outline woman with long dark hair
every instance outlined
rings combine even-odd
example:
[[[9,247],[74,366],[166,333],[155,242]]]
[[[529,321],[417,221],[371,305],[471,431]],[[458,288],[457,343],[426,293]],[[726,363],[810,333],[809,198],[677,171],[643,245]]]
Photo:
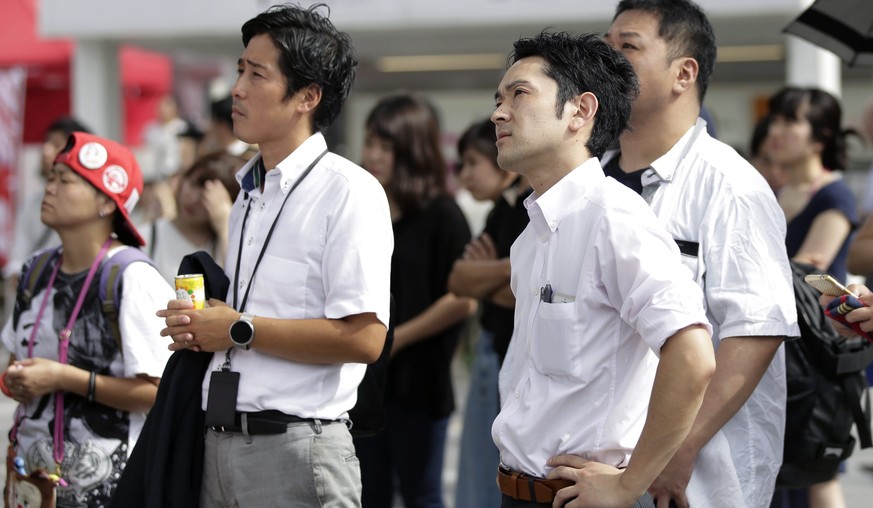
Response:
[[[812,88],[785,87],[769,99],[770,124],[765,147],[772,163],[780,166],[784,176],[784,183],[777,192],[777,199],[785,214],[787,223],[786,244],[788,257],[796,262],[810,264],[845,283],[847,274],[846,261],[852,234],[858,223],[854,194],[840,178],[839,170],[845,169],[848,161],[846,136],[851,132],[841,128],[842,110],[836,98],[823,90]],[[837,476],[829,481],[813,485],[806,489],[776,489],[771,507],[802,508],[808,506],[814,508],[846,506],[839,481]],[[795,445],[786,441],[786,448]]]
[[[786,180],[777,195],[779,203],[785,213],[787,222],[786,246],[789,258],[811,264],[842,281],[846,279],[846,258],[851,234],[857,225],[856,207],[853,193],[841,179],[839,171],[845,169],[848,161],[846,138],[849,132],[841,128],[842,112],[837,99],[825,91],[813,88],[786,87],[774,95],[769,102],[770,124],[766,147],[772,161],[782,167]]]
[[[433,106],[421,97],[404,94],[385,98],[374,107],[367,118],[363,166],[379,180],[386,192],[392,217],[395,243],[391,269],[391,290],[396,303],[394,344],[387,374],[385,401],[388,418],[387,429],[376,436],[355,440],[361,466],[363,488],[362,503],[365,508],[390,507],[395,493],[394,477],[407,507],[442,507],[441,476],[448,419],[455,406],[450,367],[463,322],[476,310],[475,300],[457,297],[447,291],[447,280],[454,261],[460,257],[471,236],[465,217],[445,188],[446,165],[440,149],[438,116]]]

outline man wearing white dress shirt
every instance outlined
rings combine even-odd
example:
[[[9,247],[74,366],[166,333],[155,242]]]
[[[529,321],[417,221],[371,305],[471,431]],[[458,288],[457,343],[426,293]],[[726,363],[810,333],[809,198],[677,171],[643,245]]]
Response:
[[[708,318],[712,324],[717,366],[698,416],[687,438],[650,490],[661,506],[673,501],[681,508],[733,507],[760,508],[769,506],[782,457],[786,405],[784,352],[780,347],[785,336],[798,336],[792,281],[784,243],[786,227],[784,216],[764,178],[730,147],[708,136],[699,111],[716,58],[716,46],[712,28],[701,9],[689,0],[622,0],[605,41],[625,54],[641,80],[641,93],[634,103],[629,128],[620,138],[620,150],[606,153],[602,160],[606,172],[642,194],[679,246],[686,263],[704,292]]]
[[[531,222],[511,248],[511,287],[516,297],[515,330],[500,377],[501,410],[491,430],[500,452],[501,466],[497,473],[503,507],[552,506],[590,506],[603,507],[654,506],[646,490],[678,447],[694,419],[715,363],[700,290],[680,260],[677,247],[641,198],[612,179],[605,178],[597,158],[627,126],[631,100],[637,92],[637,80],[627,60],[594,35],[581,36],[545,32],[534,38],[515,42],[511,65],[499,86],[492,121],[496,124],[499,165],[528,178],[535,192],[525,201]]]
[[[388,323],[390,271],[393,237],[387,198],[377,180],[359,166],[329,152],[321,132],[335,119],[352,86],[356,62],[348,35],[338,32],[317,6],[306,9],[294,6],[276,6],[243,24],[244,51],[238,62],[238,79],[232,90],[234,134],[241,140],[259,145],[261,152],[236,174],[242,188],[230,216],[230,242],[225,267],[231,283],[226,303],[212,301],[204,310],[193,310],[180,299],[158,314],[166,317],[166,334],[173,337],[172,350],[188,348],[215,353],[201,387],[206,430],[201,506],[290,506],[356,507],[361,503],[360,469],[346,422],[367,364],[376,360],[382,351]]]

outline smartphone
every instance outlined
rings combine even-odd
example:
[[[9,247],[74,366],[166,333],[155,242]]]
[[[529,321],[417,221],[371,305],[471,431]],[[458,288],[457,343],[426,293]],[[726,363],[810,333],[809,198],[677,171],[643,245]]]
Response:
[[[805,282],[812,286],[821,293],[825,295],[833,296],[850,295],[858,297],[838,281],[831,276],[826,274],[811,274],[804,277]]]

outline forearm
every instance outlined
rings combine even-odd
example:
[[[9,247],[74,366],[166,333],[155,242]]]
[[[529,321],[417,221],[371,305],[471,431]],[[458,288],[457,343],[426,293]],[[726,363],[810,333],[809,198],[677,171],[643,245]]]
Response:
[[[621,482],[629,490],[642,495],[660,473],[680,446],[691,428],[703,400],[706,389],[716,367],[709,334],[701,324],[684,328],[669,338],[661,349],[661,358],[658,366],[645,425],[627,468],[622,475]]]
[[[509,282],[495,290],[488,299],[496,305],[509,309],[514,309],[516,301],[515,296],[512,292]]]
[[[393,351],[398,351],[414,343],[441,332],[468,318],[476,311],[477,303],[473,298],[459,297],[451,293],[447,293],[415,317],[396,327],[394,337]]]
[[[488,296],[501,286],[508,283],[510,278],[510,266],[508,258],[492,260],[456,260],[448,280],[448,290],[458,296],[463,296],[480,299]]]
[[[124,411],[131,412],[146,412],[153,406],[157,390],[158,378],[137,377],[133,378],[122,378],[105,375],[96,375],[95,381],[94,400],[100,404]],[[87,398],[89,392],[90,372],[70,365],[62,365],[58,383],[61,389]]]
[[[858,274],[868,274],[873,273],[873,236],[869,237],[863,237],[859,235],[851,244],[849,248],[846,266],[851,273]]]
[[[256,316],[253,322],[256,331],[252,344],[253,348],[264,353],[302,363],[312,364],[371,363],[379,357],[383,347],[387,329],[373,314],[363,314],[340,319],[317,319],[289,320],[265,318]],[[231,345],[228,337],[228,347]]]
[[[716,353],[716,368],[705,394],[701,408],[683,445],[683,451],[696,457],[702,447],[735,415],[748,399],[764,375],[783,341],[783,337],[733,337],[722,340]]]

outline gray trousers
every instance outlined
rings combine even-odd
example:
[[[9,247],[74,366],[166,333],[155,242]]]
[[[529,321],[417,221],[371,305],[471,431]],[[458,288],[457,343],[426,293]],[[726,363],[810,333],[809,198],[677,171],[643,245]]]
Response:
[[[318,507],[344,508],[361,506],[361,491],[360,470],[353,443],[346,425],[339,423],[292,423],[284,434],[244,436],[240,433],[222,433],[206,430],[203,473],[200,506],[205,508]]]

